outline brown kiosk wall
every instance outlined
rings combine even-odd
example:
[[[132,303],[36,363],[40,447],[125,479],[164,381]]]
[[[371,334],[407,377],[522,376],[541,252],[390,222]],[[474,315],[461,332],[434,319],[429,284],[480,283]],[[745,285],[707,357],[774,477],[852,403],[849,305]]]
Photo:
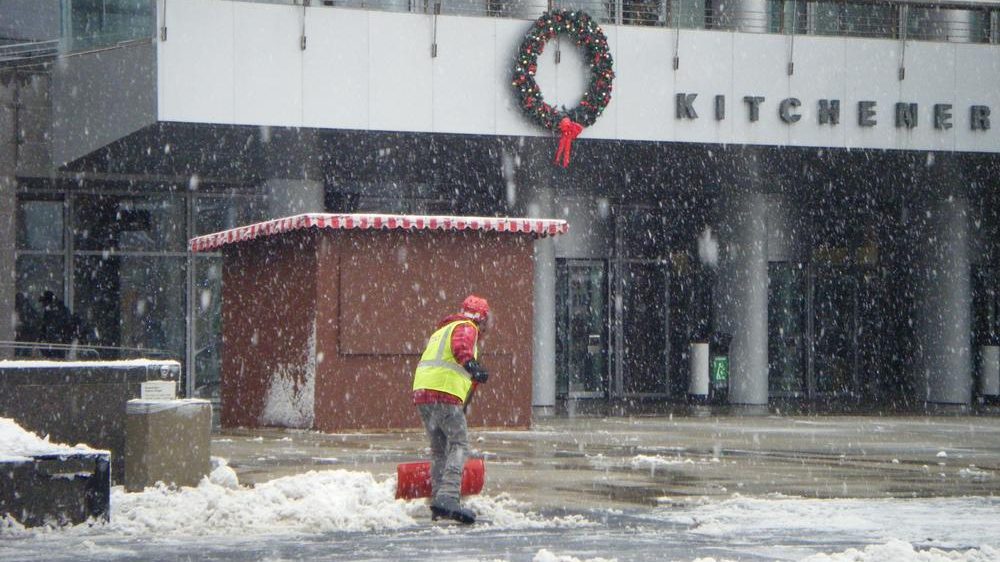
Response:
[[[292,424],[328,432],[419,428],[420,420],[410,401],[411,376],[428,337],[443,316],[457,311],[463,298],[471,292],[489,299],[495,318],[494,328],[483,336],[482,362],[491,370],[491,379],[476,392],[469,419],[471,426],[525,428],[531,425],[533,281],[533,235],[481,231],[389,230],[336,230],[306,228],[223,246],[223,346],[221,420],[224,427],[269,425],[263,419],[266,394],[277,372],[301,390],[314,372],[313,416]]]

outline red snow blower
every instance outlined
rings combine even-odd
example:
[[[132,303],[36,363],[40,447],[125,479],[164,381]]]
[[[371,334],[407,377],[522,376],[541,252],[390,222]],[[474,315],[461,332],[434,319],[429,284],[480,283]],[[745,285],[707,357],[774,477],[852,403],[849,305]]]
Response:
[[[409,500],[430,497],[432,493],[431,478],[431,463],[426,461],[399,464],[397,468],[397,483],[396,498]],[[481,493],[485,479],[485,465],[483,459],[479,458],[466,460],[463,472],[460,492],[463,496]]]

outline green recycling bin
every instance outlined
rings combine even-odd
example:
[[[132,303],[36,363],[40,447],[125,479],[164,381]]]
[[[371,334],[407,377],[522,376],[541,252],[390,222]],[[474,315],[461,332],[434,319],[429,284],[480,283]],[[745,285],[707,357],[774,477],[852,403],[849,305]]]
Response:
[[[729,376],[729,357],[726,355],[716,355],[711,357],[710,368],[709,402],[715,404],[722,404],[726,402],[728,396]]]
[[[714,332],[710,337],[709,392],[709,403],[717,405],[727,404],[728,400],[730,369],[730,361],[729,354],[732,335],[722,332]]]
[[[712,357],[710,367],[711,382],[713,386],[728,386],[729,370],[729,357],[727,356],[722,355]]]

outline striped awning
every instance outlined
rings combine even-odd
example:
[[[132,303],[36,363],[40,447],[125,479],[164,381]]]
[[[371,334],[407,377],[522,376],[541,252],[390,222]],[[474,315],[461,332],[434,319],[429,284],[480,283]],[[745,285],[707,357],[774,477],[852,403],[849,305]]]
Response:
[[[568,232],[568,224],[565,220],[494,217],[433,216],[377,214],[302,214],[253,224],[193,238],[189,242],[189,249],[193,252],[212,251],[225,245],[307,228],[322,228],[338,230],[398,230],[481,231],[532,235],[538,237],[553,236]]]

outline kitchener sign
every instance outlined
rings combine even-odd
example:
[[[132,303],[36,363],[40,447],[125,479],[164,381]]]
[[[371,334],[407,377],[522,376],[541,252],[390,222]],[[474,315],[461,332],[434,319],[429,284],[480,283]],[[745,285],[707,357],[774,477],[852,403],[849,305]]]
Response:
[[[921,126],[919,103],[898,102],[888,111],[896,128],[911,129]],[[929,111],[929,120],[936,130],[949,130],[957,123],[962,124],[961,111],[957,111],[951,103],[934,103]],[[818,124],[836,126],[841,122],[842,108],[841,99],[819,99],[816,103]],[[874,101],[857,101],[856,108],[852,108],[852,114],[856,116],[858,125],[862,127],[874,127],[878,125],[883,109]],[[967,127],[973,131],[986,131],[991,129],[991,108],[985,105],[970,105],[965,112]],[[790,126],[802,120],[801,112],[802,102],[799,98],[789,97],[779,100],[776,106],[778,118]],[[676,118],[694,120],[700,117],[696,107],[697,93],[676,93]],[[769,102],[764,96],[747,95],[741,99],[745,114],[750,122],[759,122],[761,109]],[[726,95],[716,95],[710,109],[715,120],[726,120]]]

